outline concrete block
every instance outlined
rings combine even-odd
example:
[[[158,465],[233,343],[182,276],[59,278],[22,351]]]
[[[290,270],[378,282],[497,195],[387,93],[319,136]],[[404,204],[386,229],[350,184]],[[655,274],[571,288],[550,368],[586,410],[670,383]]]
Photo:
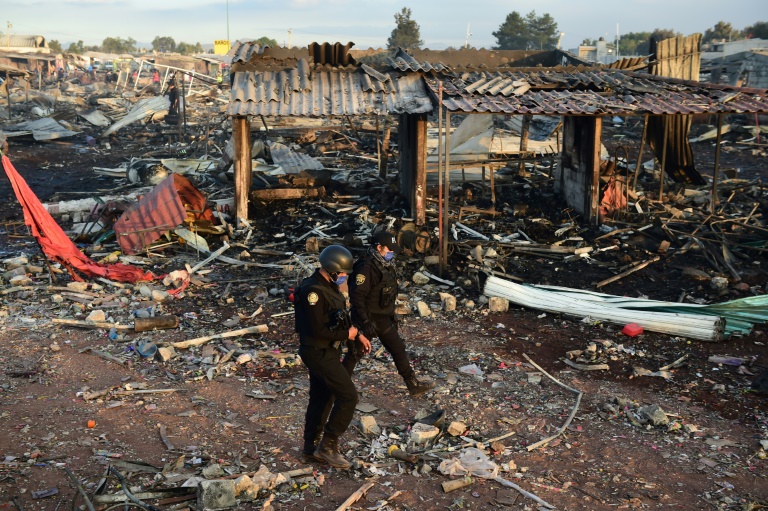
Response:
[[[424,443],[438,435],[440,431],[437,427],[416,422],[412,427],[409,439],[411,443],[419,444],[420,443]]]
[[[203,510],[221,510],[231,508],[237,505],[235,493],[235,480],[209,480],[198,483],[198,490],[197,495],[198,499],[198,509]]]
[[[494,312],[504,312],[508,311],[509,307],[509,300],[501,297],[490,297],[489,302],[488,300],[489,311]]]
[[[174,347],[158,347],[157,357],[161,362],[165,362],[172,359],[176,354]]]

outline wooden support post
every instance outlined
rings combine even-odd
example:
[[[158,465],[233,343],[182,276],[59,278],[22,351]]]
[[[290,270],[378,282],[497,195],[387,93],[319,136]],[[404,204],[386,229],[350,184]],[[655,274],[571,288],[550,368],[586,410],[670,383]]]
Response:
[[[717,199],[717,188],[719,173],[719,168],[721,148],[723,117],[723,113],[718,113],[718,118],[716,142],[716,148],[713,173],[712,198],[711,196],[710,213],[715,214]],[[758,134],[759,132],[759,126],[758,128]]]
[[[520,148],[521,158],[524,158],[524,156],[527,151],[528,146],[531,117],[530,115],[524,115],[522,121],[521,129]],[[525,165],[522,159],[519,165],[519,173],[522,174],[525,169]]]
[[[238,226],[242,218],[247,221],[248,215],[248,209],[249,195],[252,179],[251,146],[250,133],[250,123],[247,116],[235,116],[233,119],[233,133],[235,145],[234,175],[235,181],[235,215]]]
[[[425,115],[417,115],[414,120],[413,125],[415,132],[411,140],[414,142],[414,150],[412,153],[414,157],[415,171],[415,221],[417,225],[424,225],[426,221],[426,194],[427,186],[426,163],[427,148],[426,144],[427,136],[427,120]]]
[[[445,174],[444,184],[443,225],[443,239],[441,240],[442,256],[442,260],[443,268],[447,268],[448,254],[448,233],[450,232],[449,213],[450,189],[450,149],[451,145],[450,141],[451,131],[451,112],[447,110],[445,118],[445,162],[444,166]],[[445,277],[445,273],[442,271],[440,277]]]
[[[590,186],[589,203],[590,220],[593,225],[599,224],[599,216],[598,212],[599,200],[600,176],[600,155],[601,143],[602,121],[602,117],[595,117],[592,126],[592,147],[590,147],[589,162],[589,177],[591,181]]]
[[[388,161],[388,153],[390,144],[391,128],[387,121],[387,117],[384,117],[383,122],[383,131],[381,148],[380,169],[380,177],[384,179],[387,177]]]
[[[660,203],[663,203],[663,195],[665,174],[666,164],[666,159],[668,140],[668,116],[664,116],[662,125],[664,130],[663,139],[662,156],[660,176],[660,182],[659,195],[658,199]]]
[[[442,95],[443,89],[442,82],[440,82],[438,93],[438,163],[437,167],[438,177],[438,225],[439,241],[438,246],[439,266],[438,270],[440,275],[443,275],[445,268],[445,260],[443,256],[443,245],[442,241],[445,234],[443,230],[443,210],[442,206],[443,192],[443,174],[442,174],[444,163],[443,157],[447,149],[444,145],[445,141],[443,134],[443,116]]]
[[[637,179],[641,169],[642,165],[642,157],[644,149],[645,140],[647,132],[648,120],[648,115],[645,115],[643,119],[643,129],[641,137],[639,150],[637,163],[633,179],[632,192],[636,192],[636,187]]]

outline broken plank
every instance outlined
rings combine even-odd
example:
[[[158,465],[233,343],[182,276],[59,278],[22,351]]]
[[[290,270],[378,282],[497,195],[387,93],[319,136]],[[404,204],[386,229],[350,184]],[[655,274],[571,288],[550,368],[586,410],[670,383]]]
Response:
[[[108,353],[93,349],[94,348],[86,348],[90,351],[101,358],[123,366],[126,362],[126,360],[116,357]]]
[[[597,283],[595,287],[599,288],[618,280],[647,266],[659,260],[660,260],[661,256],[655,256],[655,257],[638,264],[627,270],[621,273]]]
[[[166,426],[162,424],[158,424],[160,438],[168,450],[174,450],[174,446],[167,437]]]
[[[251,191],[250,196],[251,200],[286,200],[304,198],[310,198],[323,197],[325,194],[325,187],[317,187],[319,188],[307,189],[291,188],[255,190]]]
[[[117,330],[133,330],[133,325],[121,325],[116,323],[102,322],[98,322],[83,320],[76,320],[53,318],[52,323],[57,324],[92,329],[108,329],[114,328]]]
[[[183,349],[201,345],[211,340],[232,337],[236,337],[252,333],[266,333],[268,329],[267,325],[257,325],[259,326],[254,326],[231,331],[224,332],[209,336],[201,337],[185,341],[175,342],[169,344],[175,348]]]
[[[277,395],[275,394],[268,394],[246,393],[245,396],[257,399],[272,400],[276,399]]]
[[[573,362],[568,359],[562,359],[563,362],[572,367],[581,370],[589,371],[594,370],[610,370],[610,367],[606,364],[581,364]]]
[[[376,483],[375,481],[369,481],[362,486],[347,498],[335,511],[344,511],[348,509],[364,495],[369,489],[373,487]]]

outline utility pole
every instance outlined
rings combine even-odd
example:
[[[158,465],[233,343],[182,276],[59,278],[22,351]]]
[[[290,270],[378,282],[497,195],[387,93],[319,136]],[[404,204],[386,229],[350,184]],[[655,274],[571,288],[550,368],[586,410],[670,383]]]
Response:
[[[288,30],[288,42],[287,47],[290,48],[291,48],[292,40],[292,30],[290,27]]]
[[[616,57],[618,61],[620,53],[619,48],[620,41],[619,30],[619,23],[617,23],[616,30]]]
[[[465,44],[464,48],[467,49],[469,48],[469,39],[472,34],[471,35],[470,28],[470,23],[468,23],[467,28],[466,35]]]
[[[7,36],[7,46],[10,50],[10,30],[13,26],[10,21],[7,21],[7,27],[8,31]]]
[[[227,0],[226,3],[226,13],[227,33],[227,41],[231,49],[230,31],[229,22],[229,0]]]

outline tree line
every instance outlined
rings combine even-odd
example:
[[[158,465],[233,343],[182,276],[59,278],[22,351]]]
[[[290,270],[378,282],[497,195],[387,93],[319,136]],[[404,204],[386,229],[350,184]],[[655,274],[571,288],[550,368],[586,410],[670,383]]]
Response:
[[[524,16],[515,10],[508,14],[497,30],[491,33],[497,41],[493,49],[502,50],[549,50],[558,48],[561,35],[554,17],[547,13],[539,16],[533,9]],[[720,42],[751,38],[768,39],[768,22],[759,21],[740,30],[735,28],[730,22],[720,21],[713,27],[705,30],[702,39],[704,45]],[[401,11],[394,15],[395,27],[387,40],[387,48],[392,49],[399,47],[409,49],[422,47],[425,43],[421,40],[419,24],[411,18],[412,10],[403,6]],[[134,53],[138,51],[137,42],[132,38],[106,37],[100,45],[85,46],[82,40],[70,44],[65,50],[57,39],[48,42],[50,49],[58,53],[65,52],[79,54],[89,51],[109,53]],[[658,40],[684,35],[671,29],[658,28],[652,31],[640,32],[632,32],[620,35],[618,42],[617,55],[648,55],[651,37]],[[204,52],[202,45],[183,42],[176,43],[173,37],[165,36],[156,36],[152,42],[152,50],[161,53],[172,52],[187,55]],[[254,41],[262,46],[278,46],[277,41],[267,37],[262,37]],[[582,45],[595,45],[596,39],[584,39]],[[609,44],[615,46],[615,40]]]
[[[498,29],[492,33],[496,40],[496,45],[492,49],[503,50],[547,50],[556,49],[560,42],[560,31],[554,18],[548,13],[539,16],[533,10],[524,16],[516,11],[509,13]],[[400,12],[394,15],[396,25],[387,41],[388,48],[420,48],[423,44],[418,23],[411,18],[412,13],[410,9],[404,7]],[[722,21],[703,33],[702,44],[750,38],[768,39],[768,22],[760,21],[741,30],[734,28],[731,23]],[[651,31],[622,34],[619,39],[618,55],[645,55],[649,53],[650,38],[658,40],[684,35],[671,29],[657,29]],[[585,39],[581,44],[594,45],[597,41],[593,39]]]

